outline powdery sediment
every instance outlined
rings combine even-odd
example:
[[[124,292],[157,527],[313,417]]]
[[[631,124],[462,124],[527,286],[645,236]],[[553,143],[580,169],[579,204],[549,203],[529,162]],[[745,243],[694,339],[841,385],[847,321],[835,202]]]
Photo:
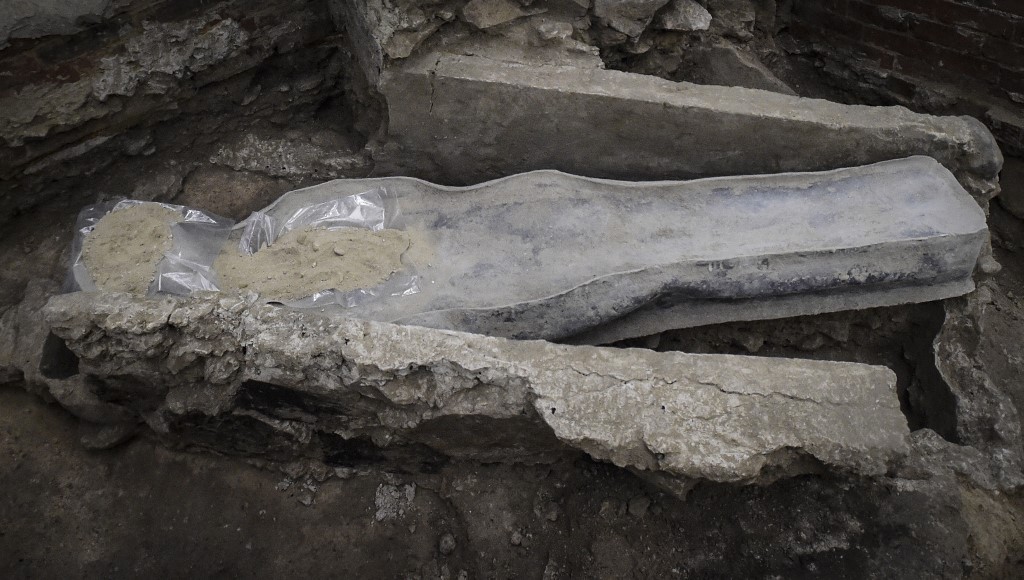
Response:
[[[360,228],[344,228],[333,230],[306,228],[285,233],[272,244],[249,256],[239,254],[234,243],[225,248],[214,264],[221,290],[248,290],[256,292],[265,299],[296,300],[318,292],[332,289],[343,291],[372,287],[384,282],[403,267],[401,257],[413,245],[409,234],[403,231],[388,229],[377,231]]]
[[[157,265],[172,245],[171,227],[182,220],[181,213],[156,204],[140,204],[113,211],[102,218],[83,241],[82,258],[87,270],[98,288],[105,291],[129,292],[137,294],[146,294],[155,277]]]

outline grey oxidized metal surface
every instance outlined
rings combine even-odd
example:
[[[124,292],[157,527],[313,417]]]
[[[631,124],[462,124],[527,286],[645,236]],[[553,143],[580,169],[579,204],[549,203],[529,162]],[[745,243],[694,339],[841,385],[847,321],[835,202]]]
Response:
[[[906,454],[908,429],[895,392],[895,375],[886,368],[859,364],[723,355],[701,355],[558,345],[540,341],[515,341],[454,332],[369,322],[257,304],[237,297],[150,300],[119,294],[79,293],[54,297],[44,311],[49,325],[79,358],[78,371],[100,398],[133,411],[159,433],[184,439],[236,421],[235,428],[210,439],[223,445],[249,428],[247,453],[267,453],[270,439],[296,455],[325,437],[372,441],[379,447],[424,444],[441,453],[495,459],[536,456],[562,445],[577,447],[597,458],[670,479],[754,482],[827,469],[870,476],[883,474],[890,462]]]
[[[568,339],[599,344],[679,328],[738,320],[753,320],[944,299],[973,290],[972,272],[988,234],[983,213],[950,173],[931,158],[917,157],[821,173],[719,178],[688,182],[620,182],[582,178],[552,171],[531,172],[467,188],[447,188],[408,178],[338,180],[287,194],[264,211],[275,217],[288,216],[298,207],[382,187],[397,198],[404,227],[423,239],[434,255],[409,265],[421,278],[419,294],[389,297],[346,311],[355,317],[514,338]]]

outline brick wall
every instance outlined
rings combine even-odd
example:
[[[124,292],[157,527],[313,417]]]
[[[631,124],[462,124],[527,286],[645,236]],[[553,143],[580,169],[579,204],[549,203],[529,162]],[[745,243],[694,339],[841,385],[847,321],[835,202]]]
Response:
[[[1005,118],[1024,113],[1024,0],[794,0],[788,32],[795,38],[810,40],[841,50],[845,48],[855,53],[861,65],[867,63],[884,72],[882,89],[890,92],[894,100],[905,104],[917,90],[915,80],[933,81],[957,86],[965,92],[984,95],[996,102],[1003,101],[995,115],[1003,120],[1002,127],[993,119],[986,119],[1002,141],[1011,149],[1024,146],[1024,129],[1012,126],[1006,131]],[[939,111],[934,112],[962,112],[983,117],[992,110],[987,106],[981,110]]]

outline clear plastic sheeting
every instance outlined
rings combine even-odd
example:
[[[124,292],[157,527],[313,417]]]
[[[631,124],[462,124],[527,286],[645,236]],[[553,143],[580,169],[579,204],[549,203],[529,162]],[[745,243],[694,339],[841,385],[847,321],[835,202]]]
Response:
[[[387,197],[387,193],[382,187],[361,193],[302,207],[282,221],[262,211],[254,212],[244,223],[244,228],[238,249],[243,255],[252,255],[289,231],[306,228],[335,229],[346,227],[366,228],[377,231],[393,226],[397,215],[397,205]]]
[[[281,236],[290,231],[308,228],[334,230],[345,228],[362,228],[378,231],[391,228],[401,229],[398,219],[399,214],[397,201],[381,186],[367,191],[300,207],[287,216],[276,218],[263,211],[257,211],[238,226],[243,228],[237,251],[244,255],[253,255],[262,248],[270,246]],[[279,302],[292,308],[319,308],[327,306],[339,306],[345,308],[356,308],[386,297],[408,296],[420,292],[419,278],[410,267],[407,271],[398,273],[376,287],[344,291],[328,288],[298,300]]]
[[[349,309],[363,306],[386,297],[392,297],[409,296],[420,292],[419,277],[411,272],[403,274],[397,274],[376,287],[346,291],[345,292],[332,289],[319,292],[300,300],[286,301],[280,302],[286,306],[302,309],[307,308],[320,308],[326,306],[338,306]]]
[[[72,264],[68,284],[68,291],[96,291],[97,287],[82,258],[82,252],[85,240],[102,218],[109,213],[133,206],[151,203],[179,213],[183,218],[171,226],[172,245],[157,265],[148,295],[161,294],[187,295],[197,291],[219,291],[213,263],[227,241],[234,221],[185,206],[133,200],[123,200],[88,206],[80,212],[75,225],[75,236],[72,247]]]

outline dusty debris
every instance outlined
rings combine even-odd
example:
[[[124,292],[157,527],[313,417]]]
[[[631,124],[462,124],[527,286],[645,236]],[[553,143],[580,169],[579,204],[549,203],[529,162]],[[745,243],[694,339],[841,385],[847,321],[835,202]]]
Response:
[[[385,522],[405,516],[407,511],[411,509],[416,496],[416,484],[405,485],[401,484],[397,485],[382,483],[377,488],[374,499],[376,510],[373,518],[378,522]]]
[[[109,291],[145,294],[155,278],[156,266],[172,245],[171,226],[183,219],[179,212],[154,204],[138,204],[114,211],[103,218],[85,238],[81,257],[99,289]]]
[[[287,232],[271,245],[251,255],[239,255],[236,243],[229,243],[215,262],[214,267],[224,290],[254,291],[265,299],[298,299],[329,289],[344,291],[376,286],[404,268],[401,256],[411,247],[412,239],[406,232],[392,229],[376,231],[363,228],[345,228],[333,230],[306,228]]]

